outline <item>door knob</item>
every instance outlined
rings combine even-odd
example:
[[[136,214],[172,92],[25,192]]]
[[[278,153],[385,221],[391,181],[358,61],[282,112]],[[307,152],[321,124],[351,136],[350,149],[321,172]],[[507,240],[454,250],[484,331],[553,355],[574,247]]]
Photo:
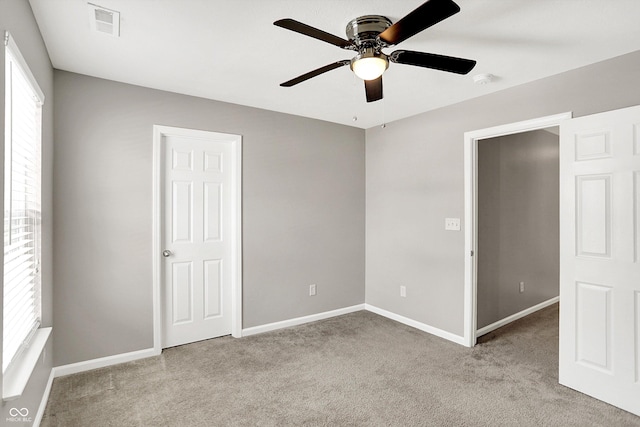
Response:
[[[163,250],[162,254],[164,258],[165,257],[168,257],[172,255],[172,252],[169,250]]]

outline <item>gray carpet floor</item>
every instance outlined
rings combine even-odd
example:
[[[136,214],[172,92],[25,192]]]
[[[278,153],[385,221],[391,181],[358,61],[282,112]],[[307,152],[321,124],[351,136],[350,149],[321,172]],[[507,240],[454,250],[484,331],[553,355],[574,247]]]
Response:
[[[558,384],[558,306],[554,305],[484,336],[475,348],[469,349],[365,311],[304,325],[240,339],[225,337],[167,349],[160,356],[55,379],[42,423],[45,427],[154,426],[640,426],[640,418]]]

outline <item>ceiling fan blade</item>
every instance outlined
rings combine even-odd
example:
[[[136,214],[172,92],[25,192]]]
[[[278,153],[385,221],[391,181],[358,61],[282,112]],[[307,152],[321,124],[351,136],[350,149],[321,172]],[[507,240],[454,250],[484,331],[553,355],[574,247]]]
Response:
[[[349,64],[351,62],[348,60],[342,60],[319,68],[304,74],[288,81],[280,84],[280,86],[285,87],[290,87],[300,83],[314,77],[345,65]]]
[[[308,25],[292,19],[286,18],[288,19],[282,19],[274,22],[274,25],[326,42],[344,49],[352,49],[354,46],[352,42]]]
[[[364,80],[365,86],[366,98],[367,102],[372,102],[377,101],[383,98],[383,94],[382,75],[376,79],[372,80]]]
[[[461,74],[468,74],[475,66],[477,61],[467,59],[447,56],[429,53],[401,50],[396,50],[388,57],[392,62],[397,63],[417,66]]]
[[[379,38],[388,45],[396,45],[429,27],[459,12],[460,8],[456,3],[451,0],[429,0],[378,35]]]

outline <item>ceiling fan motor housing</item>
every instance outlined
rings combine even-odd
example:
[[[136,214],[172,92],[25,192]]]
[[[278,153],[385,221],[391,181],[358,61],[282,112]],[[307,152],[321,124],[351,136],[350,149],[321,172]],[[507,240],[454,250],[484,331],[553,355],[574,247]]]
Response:
[[[346,27],[346,34],[348,39],[354,41],[358,47],[372,47],[378,50],[382,47],[378,38],[378,35],[392,25],[392,22],[386,17],[378,15],[366,15],[354,19],[349,22]]]

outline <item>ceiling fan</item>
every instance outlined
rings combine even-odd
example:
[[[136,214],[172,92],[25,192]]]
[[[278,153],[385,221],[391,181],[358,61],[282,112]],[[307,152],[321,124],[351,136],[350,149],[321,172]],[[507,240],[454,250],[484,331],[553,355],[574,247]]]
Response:
[[[429,53],[404,50],[397,50],[388,55],[382,52],[384,48],[395,45],[455,14],[461,10],[453,0],[429,0],[394,24],[386,17],[378,15],[366,15],[351,20],[346,27],[347,40],[289,18],[276,21],[274,25],[335,45],[343,49],[356,51],[357,55],[349,60],[341,60],[316,69],[281,84],[282,87],[290,87],[337,68],[348,65],[357,76],[364,80],[367,103],[383,99],[382,75],[391,62],[428,68],[460,74],[468,74],[474,67],[477,61]]]

